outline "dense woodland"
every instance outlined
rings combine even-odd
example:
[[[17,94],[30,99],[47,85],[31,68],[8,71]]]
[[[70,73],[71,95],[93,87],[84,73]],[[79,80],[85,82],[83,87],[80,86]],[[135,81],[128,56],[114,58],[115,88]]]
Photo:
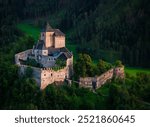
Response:
[[[78,44],[81,46],[77,48],[78,52],[82,52],[90,54],[93,57],[108,60],[103,54],[112,54],[118,58],[119,58],[126,64],[132,66],[150,67],[150,62],[149,58],[150,50],[150,15],[150,5],[149,0],[116,0],[81,0],[83,1],[75,0],[41,0],[6,0],[0,2],[0,15],[2,18],[0,24],[4,25],[1,29],[1,33],[4,37],[0,42],[2,43],[7,42],[13,38],[12,35],[15,31],[10,30],[12,26],[10,26],[13,22],[11,21],[25,20],[32,19],[36,24],[41,25],[45,19],[50,21],[52,25],[62,29],[70,32],[70,39],[72,43]],[[9,38],[3,35],[9,34]],[[112,59],[110,62],[114,62]],[[4,24],[7,24],[6,27]]]
[[[150,92],[149,94],[150,86],[150,75],[142,73],[137,74],[137,76],[133,77],[127,74],[125,81],[114,80],[112,83],[108,83],[100,89],[96,91],[96,94],[87,89],[79,88],[77,84],[72,84],[71,87],[66,85],[58,87],[51,85],[43,91],[40,91],[31,75],[31,70],[28,69],[25,76],[18,76],[18,67],[14,65],[14,57],[15,53],[31,48],[35,41],[32,37],[25,35],[16,28],[16,23],[24,21],[29,22],[41,27],[45,20],[47,20],[54,26],[63,30],[64,31],[69,33],[69,37],[70,43],[76,44],[78,53],[87,53],[94,59],[102,59],[110,62],[114,62],[114,60],[107,59],[103,54],[108,54],[117,56],[117,58],[121,59],[125,65],[145,67],[150,67],[150,61],[149,57],[150,51],[150,9],[150,4],[149,0],[93,0],[41,0],[0,0],[0,75],[0,109],[150,109]],[[101,67],[103,62],[101,60],[97,66],[97,67]],[[93,71],[86,70],[86,72],[93,75]],[[80,63],[81,59],[77,59],[77,63]],[[89,65],[85,62],[85,67]],[[80,65],[78,64],[74,66],[80,67]],[[77,68],[76,73],[80,72]],[[102,73],[98,71],[97,73]]]

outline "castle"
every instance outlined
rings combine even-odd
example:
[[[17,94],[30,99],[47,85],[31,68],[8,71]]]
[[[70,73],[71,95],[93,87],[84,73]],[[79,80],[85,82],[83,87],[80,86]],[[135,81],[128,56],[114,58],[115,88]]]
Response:
[[[37,43],[33,46],[33,48],[16,54],[15,57],[15,62],[19,67],[19,71],[20,75],[24,75],[29,66],[32,70],[32,76],[35,80],[40,88],[43,89],[47,87],[48,85],[53,83],[60,84],[66,80],[67,80],[69,84],[72,80],[70,80],[73,75],[73,55],[65,46],[65,34],[63,33],[58,29],[53,29],[48,23],[44,26],[46,27],[41,31],[40,38]],[[76,83],[79,83],[79,86],[82,87],[95,89],[99,88],[108,81],[112,79],[113,78],[119,78],[123,79],[124,77],[124,66],[121,67],[116,67],[109,70],[98,76],[92,77],[80,77],[78,82]]]
[[[19,66],[20,70],[20,74],[24,74],[27,68],[30,67],[33,71],[33,77],[36,81],[38,85],[41,89],[48,87],[46,86],[55,82],[57,83],[62,82],[66,79],[70,79],[72,77],[73,73],[73,55],[65,46],[65,34],[63,33],[58,29],[53,29],[48,23],[44,26],[46,27],[41,31],[40,38],[37,43],[33,46],[33,48],[19,53],[15,55],[15,63]]]

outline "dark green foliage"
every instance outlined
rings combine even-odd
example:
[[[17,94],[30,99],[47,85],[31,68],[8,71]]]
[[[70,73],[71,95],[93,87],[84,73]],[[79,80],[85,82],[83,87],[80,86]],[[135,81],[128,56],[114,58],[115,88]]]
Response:
[[[93,57],[97,59],[103,59],[109,62],[113,62],[118,59],[120,59],[126,64],[134,66],[150,67],[150,62],[149,58],[150,50],[150,45],[149,41],[150,29],[149,30],[150,24],[149,11],[150,5],[149,0],[131,0],[133,1],[125,0],[124,1],[120,0],[116,1],[112,0],[95,0],[82,0],[82,2],[78,0],[69,1],[67,0],[31,0],[19,0],[19,2],[15,0],[12,1],[6,0],[1,2],[0,15],[1,19],[0,24],[0,41],[3,46],[15,40],[17,35],[22,34],[15,28],[15,24],[18,19],[33,19],[32,23],[36,25],[42,26],[45,19],[49,19],[52,24],[57,27],[63,29],[64,32],[69,31],[69,41],[74,43],[78,45],[77,48],[78,53],[88,53]]]
[[[93,62],[90,56],[86,54],[79,54],[79,57],[76,62],[74,66],[75,75],[77,75],[79,77],[87,77],[99,75],[103,73],[112,68],[112,65],[108,63],[104,62],[106,61],[100,60],[99,61],[97,64],[97,65],[93,63]]]
[[[138,76],[136,77],[130,77],[126,78],[125,82],[123,83],[116,81],[111,86],[109,90],[109,97],[108,102],[111,103],[110,107],[108,108],[113,109],[150,109],[150,100],[149,102],[150,95],[148,91],[149,91],[150,85],[150,76],[149,74],[141,73],[136,75]]]
[[[27,59],[27,62],[26,60],[24,64],[35,67],[41,67],[43,66],[39,64],[41,63],[39,63],[34,59]]]
[[[90,56],[86,54],[79,54],[79,57],[76,62],[74,66],[74,70],[76,75],[80,77],[84,77],[93,75],[94,71],[94,66],[92,62],[92,60]]]
[[[33,71],[31,67],[27,67],[25,71],[25,76],[29,78],[30,77],[32,77]]]
[[[59,67],[63,67],[66,66],[66,61],[62,59],[57,59],[56,61],[56,65]]]
[[[112,68],[112,65],[108,63],[104,62],[106,61],[100,60],[99,61],[97,64],[97,68],[98,72],[99,75],[103,73]]]
[[[115,66],[118,67],[123,67],[123,65],[121,61],[119,60],[118,59],[115,63]]]

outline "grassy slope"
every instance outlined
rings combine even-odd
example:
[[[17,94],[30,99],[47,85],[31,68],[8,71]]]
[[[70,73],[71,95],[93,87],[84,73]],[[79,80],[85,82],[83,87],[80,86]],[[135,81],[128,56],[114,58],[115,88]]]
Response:
[[[32,37],[36,40],[38,40],[40,33],[40,29],[38,27],[34,27],[34,26],[23,23],[19,23],[21,24],[17,24],[17,28],[24,32],[25,33],[31,36],[34,36]]]
[[[129,73],[130,75],[135,76],[136,74],[137,73],[142,72],[150,74],[150,69],[137,68],[131,67],[126,67],[125,70],[125,72]]]
[[[40,29],[36,27],[35,27],[32,25],[31,25],[24,23],[19,23],[21,24],[17,24],[17,27],[24,32],[29,35],[33,36],[35,40],[38,40],[40,32]],[[145,72],[150,74],[150,69],[135,68],[127,67],[125,68],[125,72],[126,72],[134,76],[135,76],[137,72]],[[66,45],[69,50],[73,52],[74,56],[74,60],[76,60],[77,56],[76,47],[78,45],[71,44],[68,40],[67,38],[66,41],[67,42]],[[69,36],[67,32],[66,36]],[[95,62],[97,62],[96,60]]]

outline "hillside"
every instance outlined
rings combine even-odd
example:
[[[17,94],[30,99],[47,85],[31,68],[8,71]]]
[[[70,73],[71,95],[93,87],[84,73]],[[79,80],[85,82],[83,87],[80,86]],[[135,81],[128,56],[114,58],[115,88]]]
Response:
[[[149,0],[131,0],[133,1],[125,0],[81,0],[31,0],[6,0],[0,2],[0,66],[0,109],[69,109],[127,109],[150,109],[150,92],[149,94],[150,86],[150,61],[149,57],[150,51],[150,37],[149,39],[150,31],[150,4]],[[41,91],[34,80],[31,75],[32,73],[30,69],[26,71],[25,75],[18,75],[18,68],[14,63],[14,55],[17,53],[25,50],[31,48],[39,36],[39,32],[45,21],[49,21],[52,27],[61,29],[66,35],[67,48],[74,53],[75,62],[79,52],[80,53],[88,53],[96,64],[99,59],[102,59],[112,63],[117,59],[121,59],[125,65],[130,66],[124,70],[128,73],[124,81],[115,79],[110,83],[108,82],[94,93],[88,89],[80,88],[75,82],[70,86],[65,84],[59,87],[54,85],[49,85],[45,90]],[[84,70],[84,68],[78,68],[78,71]]]
[[[121,1],[123,0],[81,0],[83,1],[75,0],[71,1],[67,0],[41,0],[43,1],[37,0],[20,0],[19,2],[16,0],[7,0],[4,2],[2,2],[3,8],[0,9],[7,15],[0,14],[4,19],[0,24],[4,25],[6,20],[13,21],[24,20],[31,23],[41,27],[43,23],[47,20],[51,23],[53,27],[61,28],[65,33],[69,33],[69,41],[76,44],[78,53],[84,52],[89,54],[96,59],[100,58],[108,61],[113,62],[117,59],[121,59],[124,63],[130,66],[150,67],[149,52],[150,54],[150,37],[149,39],[150,31],[150,20],[149,16],[150,12],[150,4],[149,0],[133,0],[131,1],[127,0]],[[3,26],[0,31],[5,30]],[[3,38],[1,43],[7,39]],[[11,34],[9,38],[12,38]]]
[[[39,36],[40,30],[38,27],[24,23],[21,23],[17,25],[17,28],[26,34],[33,37],[35,40],[38,40]],[[126,67],[125,69],[125,73],[126,72],[129,74],[133,76],[136,76],[136,74],[142,72],[146,73],[150,73],[150,69],[139,68],[133,67]],[[78,46],[73,43],[70,43],[68,39],[66,45],[69,50],[72,51],[73,51],[73,52],[75,59],[73,60],[76,60],[77,56],[77,52],[76,47]],[[110,53],[105,51],[107,56],[105,57],[109,58],[108,61],[110,60],[110,57],[108,57],[109,54]],[[115,57],[111,54],[111,55],[113,58]],[[68,33],[67,36],[69,36]],[[97,64],[97,61],[96,62]]]

